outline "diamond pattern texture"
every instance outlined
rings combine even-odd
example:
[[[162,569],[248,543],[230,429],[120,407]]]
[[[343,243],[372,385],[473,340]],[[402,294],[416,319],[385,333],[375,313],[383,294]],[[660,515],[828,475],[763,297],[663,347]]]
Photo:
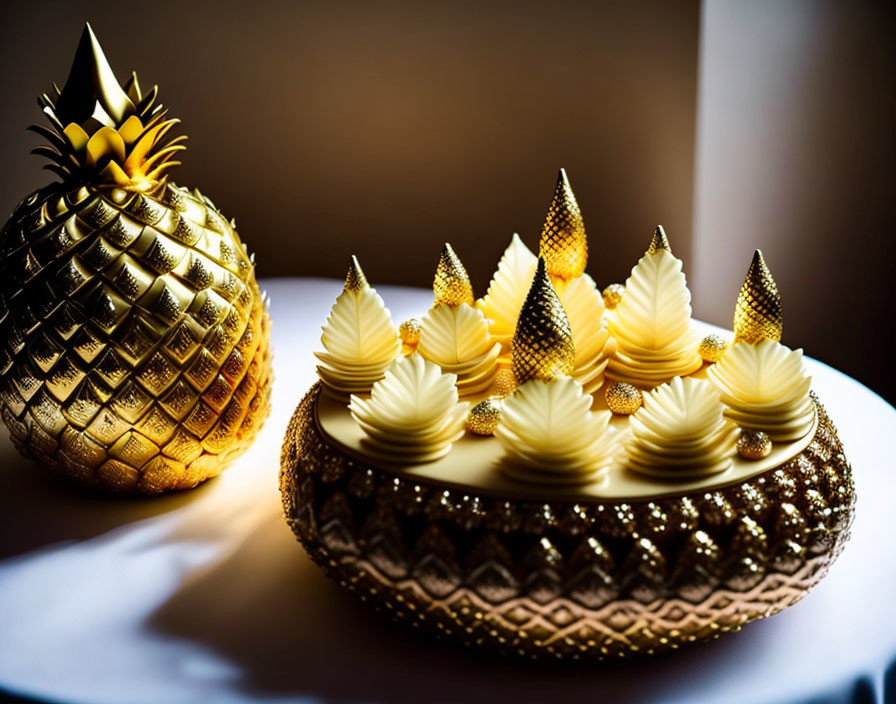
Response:
[[[28,197],[16,210],[0,236],[0,413],[18,450],[41,465],[90,486],[128,493],[152,493],[192,487],[217,474],[248,446],[268,413],[270,388],[269,318],[254,276],[254,265],[233,228],[206,197],[166,183],[157,195],[96,190],[85,187],[66,193],[59,184]]]
[[[587,262],[587,241],[582,214],[565,172],[561,170],[543,227],[540,243],[540,255],[545,259],[549,276],[570,279],[583,275]]]
[[[759,250],[756,250],[736,304],[733,326],[736,341],[744,341],[752,344],[764,339],[781,341],[783,325],[781,298],[774,280]]]
[[[512,340],[512,372],[519,385],[533,379],[548,381],[558,376],[571,374],[574,370],[575,348],[569,321],[561,302],[547,276],[544,261],[539,260],[531,287],[523,304]]]
[[[793,459],[745,482],[709,492],[640,502],[534,503],[505,500],[405,479],[345,455],[321,434],[314,415],[319,383],[299,405],[287,431],[281,457],[281,490],[286,520],[310,555],[336,581],[393,618],[469,646],[484,646],[524,657],[601,660],[651,654],[715,637],[793,605],[823,577],[848,540],[855,500],[851,471],[832,423],[818,403],[819,425],[810,447]]]

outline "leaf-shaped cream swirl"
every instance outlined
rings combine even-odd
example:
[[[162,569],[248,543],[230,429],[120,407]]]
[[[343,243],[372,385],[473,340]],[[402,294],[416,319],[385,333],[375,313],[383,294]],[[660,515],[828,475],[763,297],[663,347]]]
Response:
[[[815,415],[814,405],[809,395],[811,379],[807,372],[801,350],[792,350],[777,341],[766,339],[754,344],[738,342],[728,349],[720,361],[708,369],[708,376],[721,395],[722,401],[726,406],[725,415],[743,427],[766,432],[774,442],[792,441],[804,436],[813,427]]]
[[[700,368],[702,361],[697,351],[697,334],[691,324],[690,295],[682,269],[682,262],[667,249],[659,248],[652,253],[648,252],[637,263],[626,283],[625,294],[610,321],[610,334],[619,345],[608,366],[607,376],[612,379],[650,387],[660,384],[676,376],[689,374]]]
[[[374,383],[383,377],[387,368],[401,352],[401,343],[389,312],[380,296],[367,282],[354,257],[344,288],[331,309],[323,329],[321,340],[326,351],[314,353],[322,363],[316,368],[327,392],[337,398],[346,400],[349,394],[369,391]]]
[[[518,234],[514,234],[510,243],[502,255],[485,296],[476,302],[477,307],[489,321],[489,329],[493,340],[501,343],[503,354],[509,354],[512,339],[521,308],[530,288],[537,263],[537,258],[522,241]]]
[[[616,433],[609,425],[611,415],[609,411],[591,411],[592,398],[583,392],[581,385],[570,377],[558,377],[549,381],[532,380],[522,385],[504,401],[501,420],[494,434],[507,454],[501,468],[505,473],[528,482],[547,484],[580,484],[592,481],[602,474],[613,461],[617,445]]]
[[[490,387],[498,371],[498,359],[501,348],[500,344],[492,341],[487,320],[479,310],[465,303],[455,306],[437,303],[427,312],[422,321],[418,352],[425,359],[439,365],[444,372],[456,374],[458,392],[462,396],[483,392]]]
[[[660,385],[644,395],[644,404],[630,419],[631,436],[626,446],[627,466],[638,473],[667,478],[695,478],[725,471],[732,466],[738,432],[737,426],[725,419],[718,393],[708,381],[700,379],[675,377],[669,383]]]
[[[616,351],[616,343],[609,333],[608,323],[604,317],[605,308],[602,295],[592,278],[585,274],[569,280],[555,279],[553,283],[556,292],[567,314],[575,350],[575,364],[572,375],[583,387],[586,393],[592,394],[600,388],[604,381],[604,372],[610,357]]]
[[[452,444],[464,434],[469,403],[459,403],[454,374],[443,374],[439,367],[416,354],[406,357],[400,357],[390,366],[383,379],[375,383],[368,400],[352,394],[349,406],[352,415],[365,433],[364,445],[371,456],[395,463],[419,463],[433,461],[442,457],[449,452]]]

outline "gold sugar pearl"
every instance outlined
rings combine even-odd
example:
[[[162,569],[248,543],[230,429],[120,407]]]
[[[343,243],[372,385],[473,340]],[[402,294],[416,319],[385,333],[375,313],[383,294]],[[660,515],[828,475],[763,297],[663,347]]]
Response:
[[[511,394],[517,387],[516,379],[511,368],[502,368],[499,369],[489,390],[489,394],[493,396],[505,397]]]
[[[772,449],[772,443],[768,435],[762,431],[746,429],[742,429],[737,442],[737,452],[743,458],[749,460],[757,460],[762,459],[768,456]]]
[[[419,343],[421,331],[421,323],[419,319],[415,318],[410,318],[399,325],[399,335],[402,342],[407,345],[414,346]]]
[[[710,334],[703,338],[699,344],[698,352],[702,359],[707,362],[712,363],[718,362],[724,354],[728,346],[727,340],[716,334]]]
[[[482,401],[474,406],[469,413],[467,421],[467,428],[473,433],[478,435],[487,436],[492,435],[500,422],[502,409],[500,400],[491,398]]]
[[[604,288],[602,294],[604,304],[607,309],[615,309],[619,304],[625,291],[625,286],[618,283],[613,283]]]
[[[643,402],[643,398],[640,390],[635,386],[631,384],[623,382],[612,382],[607,387],[605,391],[605,397],[609,410],[616,414],[625,415],[630,415],[636,412],[641,406]]]

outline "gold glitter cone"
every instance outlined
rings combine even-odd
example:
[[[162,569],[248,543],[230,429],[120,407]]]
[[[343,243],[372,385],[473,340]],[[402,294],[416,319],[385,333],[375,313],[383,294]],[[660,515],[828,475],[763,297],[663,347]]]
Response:
[[[671,248],[667,237],[662,225],[658,225],[655,230],[646,254],[654,254],[658,251],[663,250],[667,251],[671,253]]]
[[[565,310],[548,277],[544,258],[540,257],[532,284],[521,310],[512,341],[512,371],[519,385],[533,379],[547,381],[559,376],[571,374],[574,367],[575,351],[569,323]]]
[[[738,298],[735,311],[733,326],[736,341],[742,341],[753,344],[764,339],[780,341],[782,334],[783,324],[781,298],[774,280],[765,262],[760,250],[756,250]]]
[[[369,283],[355,255],[352,255],[350,265],[345,280],[344,291],[359,291],[369,287]]]
[[[474,305],[474,299],[472,287],[469,277],[459,258],[449,243],[445,243],[442,249],[433,284],[433,289],[435,296],[435,303],[442,303],[452,306],[456,306],[466,303],[470,305]]]
[[[201,192],[177,187],[168,181],[168,172],[184,148],[183,137],[167,137],[176,122],[157,101],[157,88],[143,94],[135,75],[120,86],[90,26],[84,29],[65,88],[40,97],[39,103],[49,124],[31,127],[48,142],[33,151],[51,160],[47,167],[61,179],[22,200],[3,229],[0,259],[0,413],[19,452],[46,468],[85,485],[125,493],[151,493],[190,488],[220,472],[248,447],[267,415],[271,381],[268,313],[255,278],[254,262],[231,222]]]
[[[584,224],[581,212],[564,169],[560,169],[555,190],[545,221],[540,242],[540,256],[545,259],[548,275],[563,279],[570,279],[583,275],[587,262],[587,242]]]

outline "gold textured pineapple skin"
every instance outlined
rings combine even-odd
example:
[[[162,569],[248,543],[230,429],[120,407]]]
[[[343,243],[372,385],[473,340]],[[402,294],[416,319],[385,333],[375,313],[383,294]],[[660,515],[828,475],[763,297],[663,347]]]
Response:
[[[19,205],[0,235],[0,413],[18,450],[42,466],[87,486],[125,493],[154,493],[193,487],[220,472],[247,448],[268,415],[271,380],[268,313],[255,279],[253,264],[233,227],[202,194],[162,183],[154,194],[56,184],[30,196]]]

